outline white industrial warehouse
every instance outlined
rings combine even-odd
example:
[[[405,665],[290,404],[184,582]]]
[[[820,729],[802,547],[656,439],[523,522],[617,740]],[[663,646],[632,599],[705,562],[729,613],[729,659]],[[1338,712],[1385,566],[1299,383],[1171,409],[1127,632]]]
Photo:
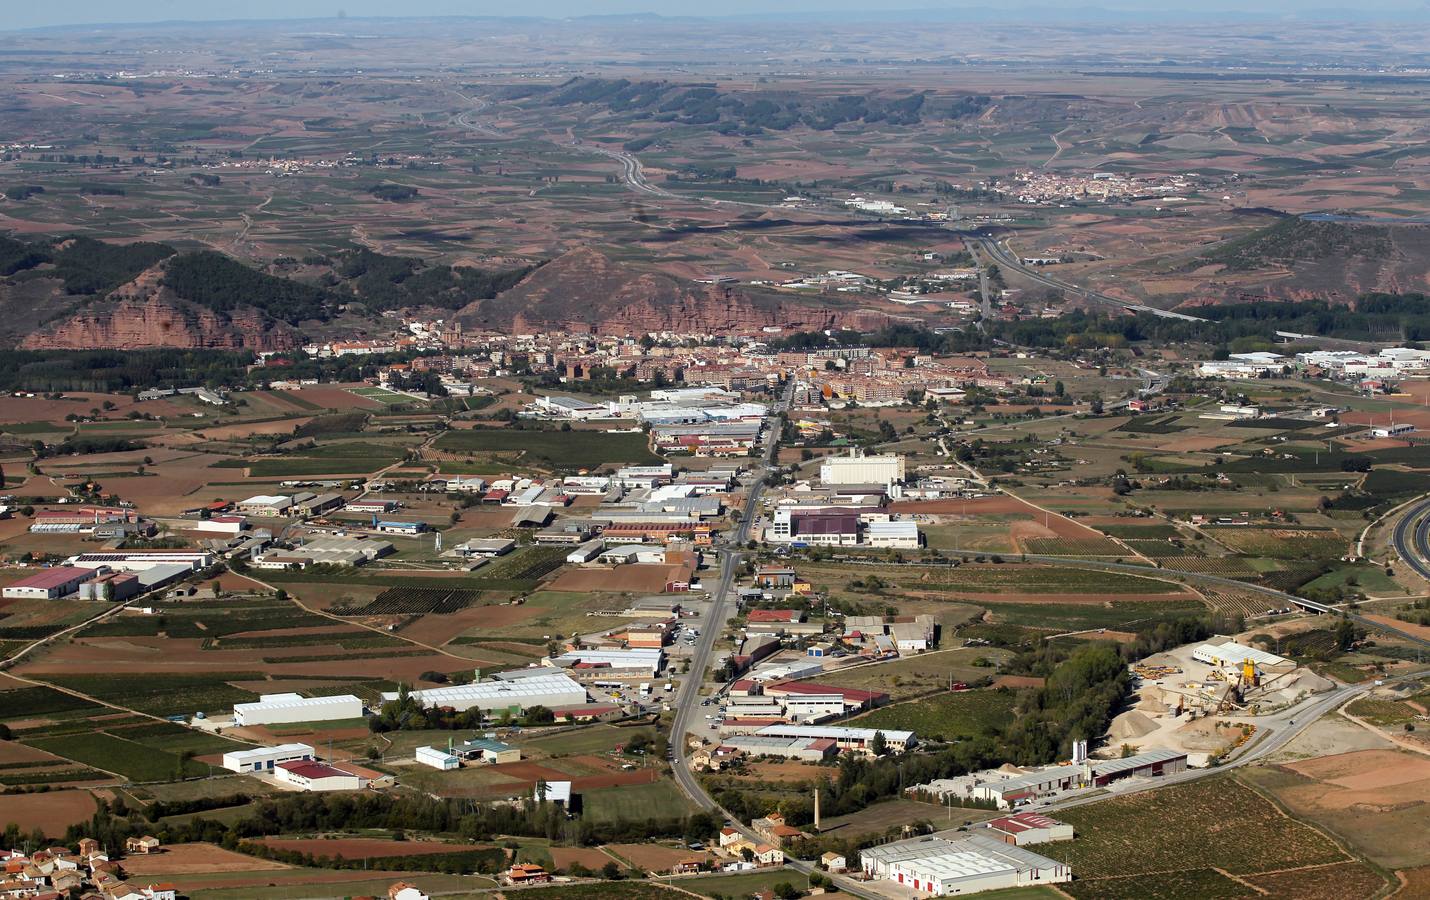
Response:
[[[287,723],[352,719],[361,718],[364,711],[361,699],[353,695],[343,695],[307,698],[296,693],[262,694],[257,702],[234,704],[234,721],[236,726],[250,726]]]
[[[1023,886],[1071,882],[1072,874],[1069,866],[982,833],[924,837],[868,848],[860,852],[861,867],[868,876],[893,882],[917,892],[934,896],[949,896]]]
[[[222,763],[223,767],[235,772],[259,772],[273,770],[279,763],[313,760],[315,752],[311,745],[300,743],[290,743],[271,747],[257,747],[252,749],[231,751],[224,753]]]
[[[851,450],[848,456],[829,456],[821,463],[820,480],[825,485],[882,485],[886,488],[905,479],[905,460],[903,456],[895,454],[864,456],[860,450]]]
[[[535,705],[553,708],[582,705],[589,701],[586,690],[568,675],[557,671],[513,680],[496,680],[463,685],[412,691],[410,695],[425,707],[449,707],[459,712],[474,708],[486,711],[510,710],[517,714]],[[386,691],[382,696],[384,701],[397,700],[400,694]]]

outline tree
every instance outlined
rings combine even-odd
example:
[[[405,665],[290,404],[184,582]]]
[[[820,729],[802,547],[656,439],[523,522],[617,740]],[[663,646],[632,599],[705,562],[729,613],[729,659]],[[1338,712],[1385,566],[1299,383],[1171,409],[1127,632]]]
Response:
[[[1348,617],[1342,616],[1337,623],[1333,632],[1337,648],[1342,651],[1349,650],[1356,639],[1355,627]]]
[[[555,723],[555,716],[552,710],[545,706],[537,704],[528,708],[525,713],[525,720],[528,725],[551,724]]]
[[[882,731],[876,731],[870,743],[870,752],[877,757],[881,757],[887,755],[889,751],[889,746],[886,737]]]
[[[619,880],[622,876],[622,869],[613,859],[604,865],[601,870],[602,877],[608,880]]]
[[[772,890],[775,896],[783,900],[793,900],[801,896],[801,892],[788,882],[779,882],[773,886]]]

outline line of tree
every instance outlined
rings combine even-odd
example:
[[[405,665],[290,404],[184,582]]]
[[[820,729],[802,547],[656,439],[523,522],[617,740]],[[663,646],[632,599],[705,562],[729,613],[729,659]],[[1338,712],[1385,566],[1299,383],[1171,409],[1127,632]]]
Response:
[[[254,839],[275,835],[317,832],[347,832],[377,829],[452,836],[467,841],[490,841],[500,836],[537,837],[568,844],[637,843],[659,838],[678,838],[688,841],[711,839],[722,823],[703,810],[686,816],[653,816],[636,820],[595,821],[583,816],[569,817],[562,805],[530,799],[520,804],[487,804],[468,800],[438,799],[423,794],[367,793],[304,793],[261,799],[245,817],[226,822],[200,815],[182,822],[160,821],[148,811],[133,810],[124,805],[104,805],[85,822],[68,827],[62,841],[72,847],[83,837],[93,838],[112,850],[122,848],[127,837],[152,834],[165,843],[212,842],[231,850],[254,852]],[[0,836],[6,847],[43,846],[58,837],[36,830],[26,835],[11,821]]]

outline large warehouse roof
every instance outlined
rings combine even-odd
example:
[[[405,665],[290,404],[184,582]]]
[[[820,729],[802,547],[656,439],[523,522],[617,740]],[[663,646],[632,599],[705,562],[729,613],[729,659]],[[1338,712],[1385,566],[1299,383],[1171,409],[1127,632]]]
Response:
[[[564,673],[552,672],[549,676],[525,678],[513,681],[493,681],[431,689],[412,691],[411,695],[425,705],[441,706],[466,704],[470,705],[483,701],[497,701],[518,703],[524,698],[566,693],[580,693],[584,699],[585,690],[581,685]],[[384,701],[397,699],[397,692],[383,692]]]
[[[327,705],[340,702],[361,703],[361,699],[352,694],[324,696],[307,698],[295,693],[262,695],[259,701],[235,704],[235,713],[241,710],[298,708]]]
[[[1133,756],[1105,761],[1096,763],[1093,767],[1094,774],[1099,777],[1109,775],[1117,774],[1142,768],[1155,764],[1185,758],[1187,754],[1167,749],[1153,749]]]
[[[764,735],[818,738],[829,738],[837,740],[864,741],[872,741],[876,733],[882,733],[886,740],[905,743],[913,740],[914,732],[906,730],[859,728],[831,726],[807,726],[775,725],[760,730],[757,734]]]

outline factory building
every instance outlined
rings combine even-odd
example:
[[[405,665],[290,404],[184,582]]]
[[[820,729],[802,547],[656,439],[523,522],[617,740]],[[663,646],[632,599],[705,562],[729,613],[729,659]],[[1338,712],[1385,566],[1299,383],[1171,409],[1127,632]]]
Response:
[[[474,760],[487,764],[498,764],[519,762],[521,758],[520,748],[489,738],[476,738],[457,745],[452,751],[462,759]]]
[[[1194,660],[1219,668],[1238,672],[1249,659],[1258,668],[1279,671],[1288,671],[1295,668],[1295,663],[1285,658],[1251,647],[1228,641],[1219,645],[1204,644],[1194,648],[1191,655]]]
[[[278,495],[257,495],[239,502],[236,507],[238,512],[248,515],[263,517],[278,517],[286,514],[293,505],[293,500],[289,497]]]
[[[1037,813],[1025,812],[991,820],[987,824],[991,836],[1008,844],[1020,846],[1056,841],[1069,840],[1074,839],[1074,830],[1072,826]]]
[[[66,560],[66,565],[92,569],[107,567],[125,571],[138,572],[154,568],[179,565],[190,571],[196,571],[214,565],[214,554],[204,551],[161,550],[157,551],[122,551],[82,553]]]
[[[8,599],[56,599],[65,597],[76,592],[82,584],[96,578],[95,569],[65,566],[47,569],[12,583],[0,591],[0,595]]]
[[[820,481],[827,485],[847,485],[852,484],[867,485],[876,484],[883,485],[886,489],[895,483],[902,482],[905,477],[905,460],[903,456],[892,454],[866,456],[857,450],[851,450],[850,455],[829,457],[822,462],[820,469]]]
[[[583,705],[589,701],[585,688],[564,673],[552,672],[547,674],[508,681],[496,680],[471,684],[414,691],[410,694],[425,707],[445,707],[460,711],[476,708],[486,711],[512,711],[516,715],[533,706],[552,708]],[[386,692],[382,695],[384,702],[397,699],[397,692]]]
[[[315,751],[312,746],[301,743],[291,743],[276,746],[226,752],[222,759],[223,767],[235,772],[258,772],[272,770],[280,763],[313,760]]]
[[[827,761],[835,756],[839,749],[835,741],[827,738],[784,737],[755,735],[733,735],[722,739],[722,748],[730,748],[754,756],[768,756],[814,763]]]
[[[138,575],[130,573],[104,573],[92,580],[80,584],[78,589],[79,599],[121,602],[137,595],[143,587]]]
[[[239,727],[284,723],[354,719],[363,717],[363,702],[354,695],[343,695],[307,698],[295,693],[263,694],[259,701],[234,705],[234,722]]]
[[[861,866],[868,876],[891,881],[918,893],[936,896],[962,895],[998,889],[1067,882],[1072,879],[1071,869],[1067,865],[1013,845],[1006,844],[984,833],[975,832],[955,837],[926,837],[867,848],[860,853]]]
[[[761,736],[816,739],[825,738],[834,740],[839,749],[869,754],[876,734],[882,734],[890,752],[901,753],[913,748],[917,743],[914,732],[905,730],[858,728],[844,727],[784,725],[772,725],[755,732]]]
[[[573,676],[609,677],[613,676],[652,677],[658,674],[664,661],[664,651],[659,648],[634,648],[630,649],[573,650],[545,662],[550,666],[570,670]]]
[[[869,546],[877,548],[908,549],[916,549],[920,547],[920,534],[916,523],[912,519],[886,522],[871,522],[866,527],[866,542]]]
[[[305,791],[359,790],[364,786],[364,779],[359,776],[319,761],[292,761],[277,764],[272,772],[277,780]]]

